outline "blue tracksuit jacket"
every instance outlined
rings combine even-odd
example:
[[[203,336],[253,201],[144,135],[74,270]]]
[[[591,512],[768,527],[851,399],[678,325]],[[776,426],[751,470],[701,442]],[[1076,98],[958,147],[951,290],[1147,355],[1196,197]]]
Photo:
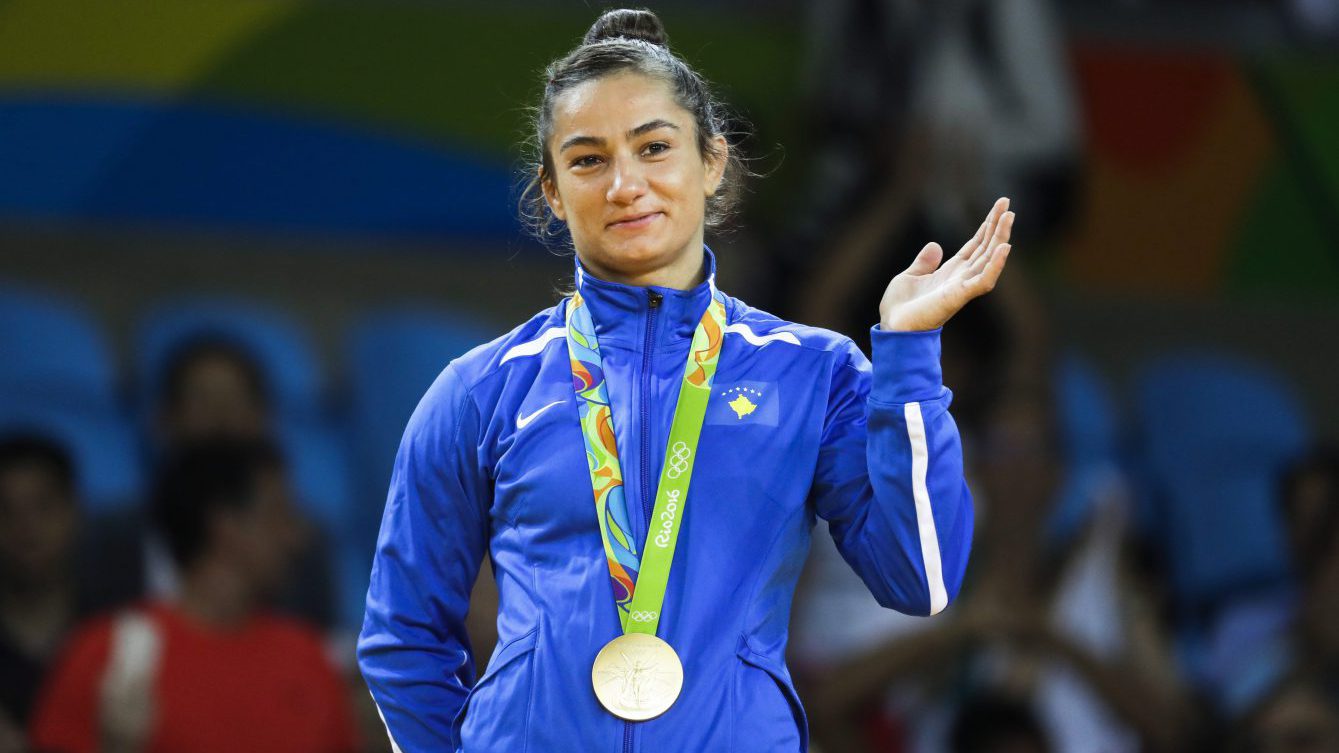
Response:
[[[873,366],[850,339],[830,331],[783,321],[727,295],[727,328],[662,612],[659,635],[674,647],[685,665],[682,695],[664,715],[646,722],[626,723],[601,708],[591,687],[591,664],[598,651],[620,631],[596,518],[564,333],[565,300],[448,364],[413,412],[398,453],[380,531],[358,651],[360,667],[398,751],[487,753],[732,751],[744,753],[806,750],[808,725],[783,659],[793,593],[817,514],[827,520],[840,551],[882,605],[908,613],[935,614],[957,595],[970,545],[974,512],[964,479],[959,434],[947,410],[952,394],[940,383],[939,334],[873,331]],[[597,323],[632,525],[641,551],[691,336],[711,296],[716,260],[706,248],[709,279],[692,290],[631,286],[595,279],[577,263],[577,281]],[[490,556],[500,597],[497,647],[477,683],[463,625],[472,586],[483,556]]]

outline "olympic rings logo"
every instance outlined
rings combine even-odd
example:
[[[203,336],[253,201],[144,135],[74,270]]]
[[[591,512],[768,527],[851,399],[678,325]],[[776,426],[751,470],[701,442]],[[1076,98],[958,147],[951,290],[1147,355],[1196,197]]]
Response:
[[[688,462],[692,454],[692,449],[687,446],[685,442],[679,441],[674,444],[672,448],[672,454],[669,460],[669,466],[666,474],[669,479],[678,479],[688,468]]]
[[[635,610],[630,613],[630,619],[635,622],[642,623],[653,621],[658,618],[658,612],[652,611]]]

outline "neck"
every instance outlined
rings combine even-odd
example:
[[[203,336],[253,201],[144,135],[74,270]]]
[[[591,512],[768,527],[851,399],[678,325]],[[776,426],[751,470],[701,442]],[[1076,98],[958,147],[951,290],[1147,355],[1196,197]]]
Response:
[[[240,575],[216,561],[205,560],[198,563],[185,572],[182,579],[178,605],[187,615],[207,625],[221,628],[234,627],[245,621],[255,607],[256,600],[252,590]]]
[[[705,266],[701,240],[694,244],[690,244],[670,262],[660,266],[644,270],[618,270],[589,259],[578,251],[581,262],[591,274],[603,280],[633,286],[655,286],[683,290],[694,288],[705,280]]]

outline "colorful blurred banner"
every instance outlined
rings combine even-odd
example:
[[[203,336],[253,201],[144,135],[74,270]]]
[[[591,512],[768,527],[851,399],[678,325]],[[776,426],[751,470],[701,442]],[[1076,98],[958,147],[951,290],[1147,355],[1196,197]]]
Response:
[[[1074,54],[1088,137],[1088,172],[1073,235],[1065,249],[1064,274],[1083,289],[1131,293],[1186,294],[1281,292],[1334,294],[1339,287],[1339,153],[1339,61],[1235,59],[1224,54],[1150,51],[1146,49],[1085,45]]]
[[[422,4],[262,2],[103,2],[25,0],[0,4],[0,218],[103,221],[401,237],[500,239],[517,234],[513,195],[516,144],[525,137],[525,110],[537,90],[541,64],[579,39],[585,15],[554,7],[465,8]],[[694,45],[691,16],[675,42],[707,69],[728,69],[731,91],[746,92],[740,99],[784,108],[794,63],[793,38],[755,21],[736,31],[737,43],[725,49]],[[696,27],[721,20],[702,15]]]

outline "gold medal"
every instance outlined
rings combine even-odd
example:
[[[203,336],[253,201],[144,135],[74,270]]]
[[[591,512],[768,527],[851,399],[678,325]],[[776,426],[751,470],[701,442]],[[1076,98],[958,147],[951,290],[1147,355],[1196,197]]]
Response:
[[[671,646],[656,636],[640,633],[628,633],[611,640],[597,655],[592,668],[592,680],[596,696],[603,706],[613,714],[626,720],[639,721],[653,718],[665,712],[677,699],[683,685],[683,669],[679,658]]]

